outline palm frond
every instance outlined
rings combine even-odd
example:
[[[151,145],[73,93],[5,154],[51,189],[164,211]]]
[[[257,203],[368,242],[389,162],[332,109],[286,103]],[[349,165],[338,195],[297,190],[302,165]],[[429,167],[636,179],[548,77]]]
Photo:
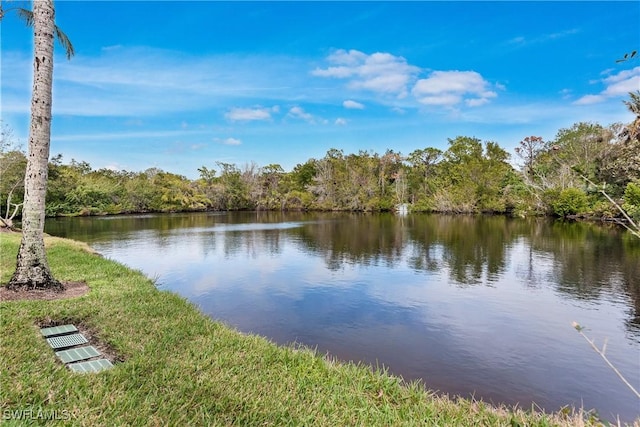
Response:
[[[74,48],[70,40],[66,34],[55,24],[55,34],[56,38],[60,43],[65,50],[68,61],[75,53]],[[20,18],[24,21],[27,26],[33,27],[33,12],[29,10],[22,8],[15,8],[16,12]]]
[[[629,110],[631,112],[637,116],[640,116],[640,91],[635,91],[637,92],[630,92],[629,94],[630,100],[626,101],[623,101]]]
[[[633,51],[629,53],[625,53],[622,58],[616,60],[615,62],[618,63],[626,62],[634,58],[637,54],[638,53],[637,50],[633,50]]]
[[[56,25],[55,30],[56,37],[62,46],[65,50],[67,59],[70,60],[72,56],[74,56],[75,52],[74,48],[70,40],[66,34]]]
[[[24,21],[27,26],[32,27],[33,25],[33,12],[29,10],[22,8],[15,8],[17,14],[19,18],[20,18]]]

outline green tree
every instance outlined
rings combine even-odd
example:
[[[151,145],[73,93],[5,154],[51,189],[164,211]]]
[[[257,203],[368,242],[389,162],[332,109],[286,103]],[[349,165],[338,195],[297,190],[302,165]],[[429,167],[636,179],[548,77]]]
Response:
[[[428,200],[432,197],[435,190],[434,179],[437,164],[442,155],[442,151],[435,148],[428,147],[428,148],[415,150],[408,155],[406,159],[409,165],[407,173],[409,200],[414,206],[413,210],[429,210],[430,204]]]
[[[629,93],[630,99],[624,102],[630,112],[635,115],[634,121],[626,125],[617,124],[610,127],[610,133],[615,136],[597,159],[596,164],[597,171],[596,182],[606,182],[610,194],[614,197],[620,197],[625,190],[628,183],[640,178],[640,91]]]
[[[626,141],[636,141],[640,140],[640,90],[634,92],[630,92],[629,95],[630,99],[625,101],[624,102],[627,107],[635,116],[635,120],[626,127],[623,135]]]
[[[361,151],[357,154],[351,154],[345,157],[345,174],[344,181],[341,186],[341,209],[345,209],[355,211],[371,211],[385,209],[386,201],[382,195],[382,188],[378,186],[375,172],[380,166],[380,158],[376,155],[365,151]]]
[[[482,143],[479,139],[461,136],[449,141],[449,148],[443,153],[443,159],[437,166],[437,176],[435,183],[438,189],[434,192],[434,210],[444,212],[472,213],[481,211],[488,212],[505,212],[507,208],[505,189],[511,182],[514,174],[513,169],[508,162],[509,154],[495,142],[488,142]]]
[[[640,180],[636,180],[638,181],[628,183],[624,195],[624,202],[622,207],[627,213],[635,222],[636,224],[640,223]]]
[[[636,179],[640,178],[640,138],[629,138],[626,132],[616,132],[617,128],[613,125],[610,129],[611,134],[619,136],[615,138],[611,138],[609,142],[595,160],[595,167],[596,171],[594,179],[595,182],[606,183],[608,193],[614,197],[621,197],[628,183]]]
[[[607,146],[613,136],[609,130],[596,123],[579,122],[575,124],[570,128],[559,129],[555,139],[548,143],[547,159],[551,164],[552,169],[556,171],[555,178],[556,188],[565,189],[571,187],[580,187],[585,185],[575,172],[593,180],[597,174],[596,160]]]
[[[124,190],[125,194],[123,204],[125,212],[149,212],[157,210],[159,202],[161,196],[158,188],[153,185],[153,178],[158,171],[149,169],[146,171],[133,174],[124,182]]]
[[[215,169],[210,169],[205,166],[200,167],[202,168],[198,168],[198,172],[200,173],[200,177],[206,184],[210,185],[214,182],[216,173]]]
[[[538,173],[536,169],[539,155],[545,149],[545,143],[542,137],[534,136],[528,136],[523,139],[515,149],[516,155],[523,160],[522,171],[524,175],[533,186],[536,181],[539,181]]]
[[[152,179],[152,187],[156,190],[154,200],[152,207],[154,211],[170,212],[179,211],[198,211],[206,209],[211,204],[205,195],[197,190],[197,186],[193,185],[186,177],[162,171],[155,173]]]
[[[257,193],[254,201],[258,209],[265,209],[269,210],[282,209],[284,204],[285,197],[285,193],[281,187],[284,174],[283,168],[278,164],[271,164],[261,168],[258,180]]]
[[[437,183],[438,189],[434,196],[435,210],[442,212],[450,212],[467,213],[476,212],[478,208],[476,190],[476,184],[482,172],[482,157],[483,153],[481,141],[477,138],[461,137],[449,140],[449,148],[443,153],[443,161],[439,162]]]
[[[514,173],[512,166],[508,162],[510,155],[496,143],[491,141],[484,144],[484,155],[482,161],[482,172],[476,184],[476,194],[478,198],[479,210],[486,212],[506,212],[507,202],[504,192],[506,187],[512,180]]]
[[[340,177],[344,162],[344,154],[342,150],[330,149],[324,157],[315,163],[315,168],[316,172],[312,183],[306,187],[312,192],[316,200],[316,207],[327,210],[338,209],[338,181]]]
[[[247,209],[251,207],[248,191],[246,184],[242,178],[242,173],[236,165],[223,162],[215,162],[221,170],[219,181],[222,190],[217,204],[223,209],[230,210]]]
[[[308,186],[312,184],[318,172],[316,164],[318,162],[314,159],[310,159],[303,164],[296,165],[291,173],[295,189],[301,191],[308,191]]]
[[[90,165],[85,162],[78,162],[72,159],[69,165],[62,163],[62,155],[59,154],[54,156],[48,166],[48,178],[46,200],[46,207],[45,211],[47,216],[54,216],[64,214],[73,214],[78,213],[82,208],[82,200],[77,195],[82,191],[77,188],[82,186],[83,176],[91,171]]]

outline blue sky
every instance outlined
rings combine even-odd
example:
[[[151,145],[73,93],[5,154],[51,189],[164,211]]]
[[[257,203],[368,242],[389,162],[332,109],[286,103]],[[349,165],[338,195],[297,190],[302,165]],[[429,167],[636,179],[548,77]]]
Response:
[[[424,147],[447,148],[447,138],[464,135],[497,142],[510,152],[524,136],[537,135],[552,140],[558,131],[582,120],[604,124],[633,120],[623,104],[628,92],[640,89],[640,60],[617,64],[615,60],[640,46],[640,2],[320,2],[284,2],[56,1],[57,23],[73,41],[77,55],[68,62],[60,45],[56,45],[51,153],[91,163],[91,167],[135,171],[156,167],[195,179],[199,166],[215,167],[215,162],[279,164],[287,171],[311,158],[322,158],[329,148],[343,149],[346,154],[368,149],[382,154],[388,148],[405,154]],[[11,13],[2,20],[1,93],[2,121],[13,129],[16,139],[26,147],[32,72],[32,33]],[[5,2],[5,9],[13,4],[29,8],[29,2]]]

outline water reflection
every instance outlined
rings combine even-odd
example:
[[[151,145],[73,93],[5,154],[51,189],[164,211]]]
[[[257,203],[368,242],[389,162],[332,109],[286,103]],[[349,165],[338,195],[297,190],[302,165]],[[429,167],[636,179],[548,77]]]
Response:
[[[514,220],[502,217],[473,217],[426,215],[403,216],[314,213],[245,212],[47,220],[47,233],[88,241],[101,253],[158,277],[164,289],[174,290],[195,302],[206,313],[244,331],[262,334],[280,343],[300,342],[343,359],[383,365],[408,379],[421,379],[430,387],[443,391],[529,407],[532,401],[551,411],[568,404],[596,408],[605,418],[617,413],[626,421],[639,415],[637,400],[570,326],[574,319],[592,328],[589,334],[601,343],[608,338],[608,355],[636,387],[640,387],[640,329],[639,314],[640,243],[619,231],[588,224],[555,222],[545,219]]]
[[[470,285],[494,282],[505,269],[506,257],[506,250],[516,237],[510,222],[506,217],[491,216],[483,217],[459,216],[426,216],[414,215],[409,218],[410,237],[417,247],[417,255],[413,258],[415,268],[419,268],[423,265],[427,265],[431,269],[447,268],[450,272],[450,280],[460,285]]]
[[[303,245],[306,251],[317,254],[325,259],[327,266],[330,270],[339,270],[346,263],[368,265],[377,265],[382,264],[392,267],[402,261],[402,252],[407,238],[405,228],[390,214],[371,215],[361,214],[351,214],[336,216],[325,216],[316,222],[313,227],[306,227],[292,231]]]

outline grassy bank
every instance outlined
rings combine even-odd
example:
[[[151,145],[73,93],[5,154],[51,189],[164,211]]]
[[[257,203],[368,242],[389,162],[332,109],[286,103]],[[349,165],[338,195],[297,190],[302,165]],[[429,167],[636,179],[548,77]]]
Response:
[[[90,293],[75,299],[47,301],[5,301],[0,303],[0,403],[5,425],[46,424],[45,417],[57,416],[60,425],[111,426],[123,425],[140,426],[218,425],[281,426],[319,425],[325,426],[468,425],[511,426],[585,425],[583,418],[508,410],[465,400],[453,401],[426,391],[418,384],[405,384],[398,379],[363,366],[336,363],[308,350],[279,347],[261,337],[246,335],[211,320],[182,298],[170,293],[158,291],[150,280],[139,273],[89,252],[83,245],[63,239],[47,238],[49,260],[55,276],[63,281],[85,281],[90,288]],[[81,324],[118,356],[114,369],[95,374],[74,374],[60,363],[39,333],[37,325],[52,322]],[[0,234],[0,283],[7,283],[13,270],[19,241],[19,235]]]

